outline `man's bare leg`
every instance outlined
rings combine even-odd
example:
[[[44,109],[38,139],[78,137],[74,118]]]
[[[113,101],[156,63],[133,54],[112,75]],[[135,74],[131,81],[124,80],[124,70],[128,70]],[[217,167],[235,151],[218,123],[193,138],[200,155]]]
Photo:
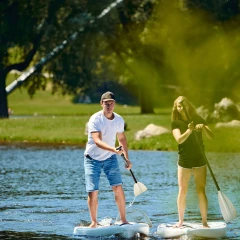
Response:
[[[124,192],[122,188],[122,185],[118,185],[120,186],[113,186],[112,188],[114,192],[115,196],[115,200],[118,207],[119,212],[122,223],[128,223],[128,221],[126,219],[126,212],[125,207],[126,209],[125,197]]]
[[[98,191],[93,191],[95,192],[89,192],[88,195],[88,204],[91,220],[91,224],[88,226],[91,228],[96,228],[97,226],[97,218],[98,202]]]

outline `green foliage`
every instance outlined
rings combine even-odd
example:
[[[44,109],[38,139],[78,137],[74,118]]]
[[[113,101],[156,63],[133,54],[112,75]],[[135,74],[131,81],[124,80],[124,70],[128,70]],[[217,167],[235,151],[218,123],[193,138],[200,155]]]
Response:
[[[157,136],[140,140],[137,141],[135,140],[129,142],[129,147],[130,149],[139,150],[143,150],[170,151],[177,151],[177,145],[172,135],[173,134],[167,133],[169,134],[164,134],[160,136]]]
[[[239,1],[237,0],[220,0],[216,1],[214,0],[181,0],[181,2],[185,2],[185,8],[187,7],[192,8],[203,9],[211,13],[212,16],[218,20],[223,21],[227,20],[239,14]]]
[[[228,97],[236,101],[240,101],[238,92],[240,87],[239,80],[240,74],[238,66],[240,60],[237,51],[240,41],[238,28],[239,22],[239,1],[222,1],[175,0],[171,1],[139,0],[124,1],[104,18],[98,19],[92,24],[88,24],[89,20],[99,15],[112,1],[106,0],[100,2],[79,0],[75,1],[60,0],[48,1],[42,1],[31,0],[26,3],[22,1],[11,1],[5,0],[1,6],[0,71],[4,80],[7,73],[12,69],[24,70],[37,62],[53,49],[67,39],[67,46],[63,52],[36,73],[24,86],[28,89],[28,93],[33,96],[37,90],[47,88],[47,82],[42,73],[47,71],[53,84],[52,91],[65,94],[80,93],[95,94],[98,88],[113,80],[131,90],[130,94],[139,99],[140,113],[153,113],[156,107],[170,107],[174,99],[179,95],[185,95],[192,101],[198,104],[212,104],[217,102],[223,97]],[[6,106],[5,85],[1,81],[0,90],[0,101],[5,103],[0,105],[0,117],[2,110],[2,106]],[[69,41],[69,36],[80,29],[84,29],[74,42]]]
[[[238,29],[239,21],[239,15],[231,15],[227,7],[225,10],[226,1],[220,1],[216,4],[205,1],[203,5],[200,1],[186,1],[189,2],[188,8],[183,8],[180,3],[184,1],[160,1],[151,8],[153,11],[148,16],[145,21],[131,21],[131,17],[125,11],[123,15],[125,20],[116,28],[115,35],[107,39],[114,52],[110,55],[105,56],[104,60],[108,62],[112,70],[118,78],[120,83],[134,85],[132,93],[140,97],[147,96],[149,100],[148,105],[159,106],[169,106],[178,95],[185,95],[198,104],[207,104],[212,105],[223,97],[227,97],[231,98],[235,101],[240,101],[238,92],[240,87],[239,82],[240,73],[239,68],[240,58],[236,50],[240,43],[240,37]],[[215,18],[216,13],[228,15],[225,22],[219,21],[219,18]]]
[[[239,19],[235,18],[230,21],[223,23],[211,18],[211,14],[207,13],[200,9],[182,11],[176,3],[178,1],[161,1],[155,9],[151,19],[148,24],[142,37],[145,45],[150,46],[157,50],[156,54],[164,56],[163,57],[158,73],[159,78],[158,84],[162,82],[165,87],[176,86],[175,93],[173,90],[174,98],[180,94],[186,95],[195,102],[202,103],[213,103],[224,97],[229,97],[239,101],[239,97],[233,92],[233,86],[239,89],[239,78],[240,74],[238,65],[240,60],[239,56],[235,50],[240,43],[239,33],[234,26],[239,23]]]

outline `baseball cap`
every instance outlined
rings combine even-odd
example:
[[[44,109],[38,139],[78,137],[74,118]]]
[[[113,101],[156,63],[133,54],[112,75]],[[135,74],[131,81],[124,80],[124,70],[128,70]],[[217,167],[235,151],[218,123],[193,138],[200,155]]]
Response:
[[[115,97],[113,93],[109,91],[107,92],[105,92],[101,97],[101,103],[103,101],[107,101],[111,100],[115,101]]]

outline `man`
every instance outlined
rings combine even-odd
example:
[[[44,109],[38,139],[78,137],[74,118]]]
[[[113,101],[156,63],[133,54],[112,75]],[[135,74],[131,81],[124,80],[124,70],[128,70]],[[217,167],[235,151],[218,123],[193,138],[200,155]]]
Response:
[[[103,170],[107,177],[110,185],[114,191],[115,199],[119,211],[122,224],[128,223],[125,214],[125,196],[122,187],[122,180],[116,155],[124,153],[127,161],[126,169],[130,169],[132,165],[128,158],[127,141],[124,132],[124,121],[121,116],[114,112],[115,102],[115,95],[111,92],[107,92],[102,95],[100,103],[102,107],[102,110],[92,115],[88,123],[88,140],[84,154],[84,166],[85,172],[86,190],[88,193],[88,204],[91,220],[90,228],[96,228],[97,226],[98,193],[99,187],[99,182],[101,171]],[[117,149],[115,148],[116,136],[119,144],[123,148]]]

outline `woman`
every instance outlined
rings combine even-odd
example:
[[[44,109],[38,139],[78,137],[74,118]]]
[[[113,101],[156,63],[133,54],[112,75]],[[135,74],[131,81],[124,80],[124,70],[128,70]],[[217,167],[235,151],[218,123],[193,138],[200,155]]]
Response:
[[[209,139],[213,139],[213,133],[206,124],[205,120],[197,114],[196,110],[186,97],[180,96],[174,101],[172,116],[172,133],[178,144],[178,179],[179,191],[177,200],[179,220],[175,227],[179,227],[183,226],[185,207],[186,209],[186,197],[188,188],[188,184],[191,176],[193,173],[197,193],[199,202],[199,206],[202,218],[203,227],[209,227],[207,221],[207,215],[208,205],[207,198],[205,193],[206,181],[206,163],[204,155],[204,147],[202,137],[202,132],[204,132]]]

